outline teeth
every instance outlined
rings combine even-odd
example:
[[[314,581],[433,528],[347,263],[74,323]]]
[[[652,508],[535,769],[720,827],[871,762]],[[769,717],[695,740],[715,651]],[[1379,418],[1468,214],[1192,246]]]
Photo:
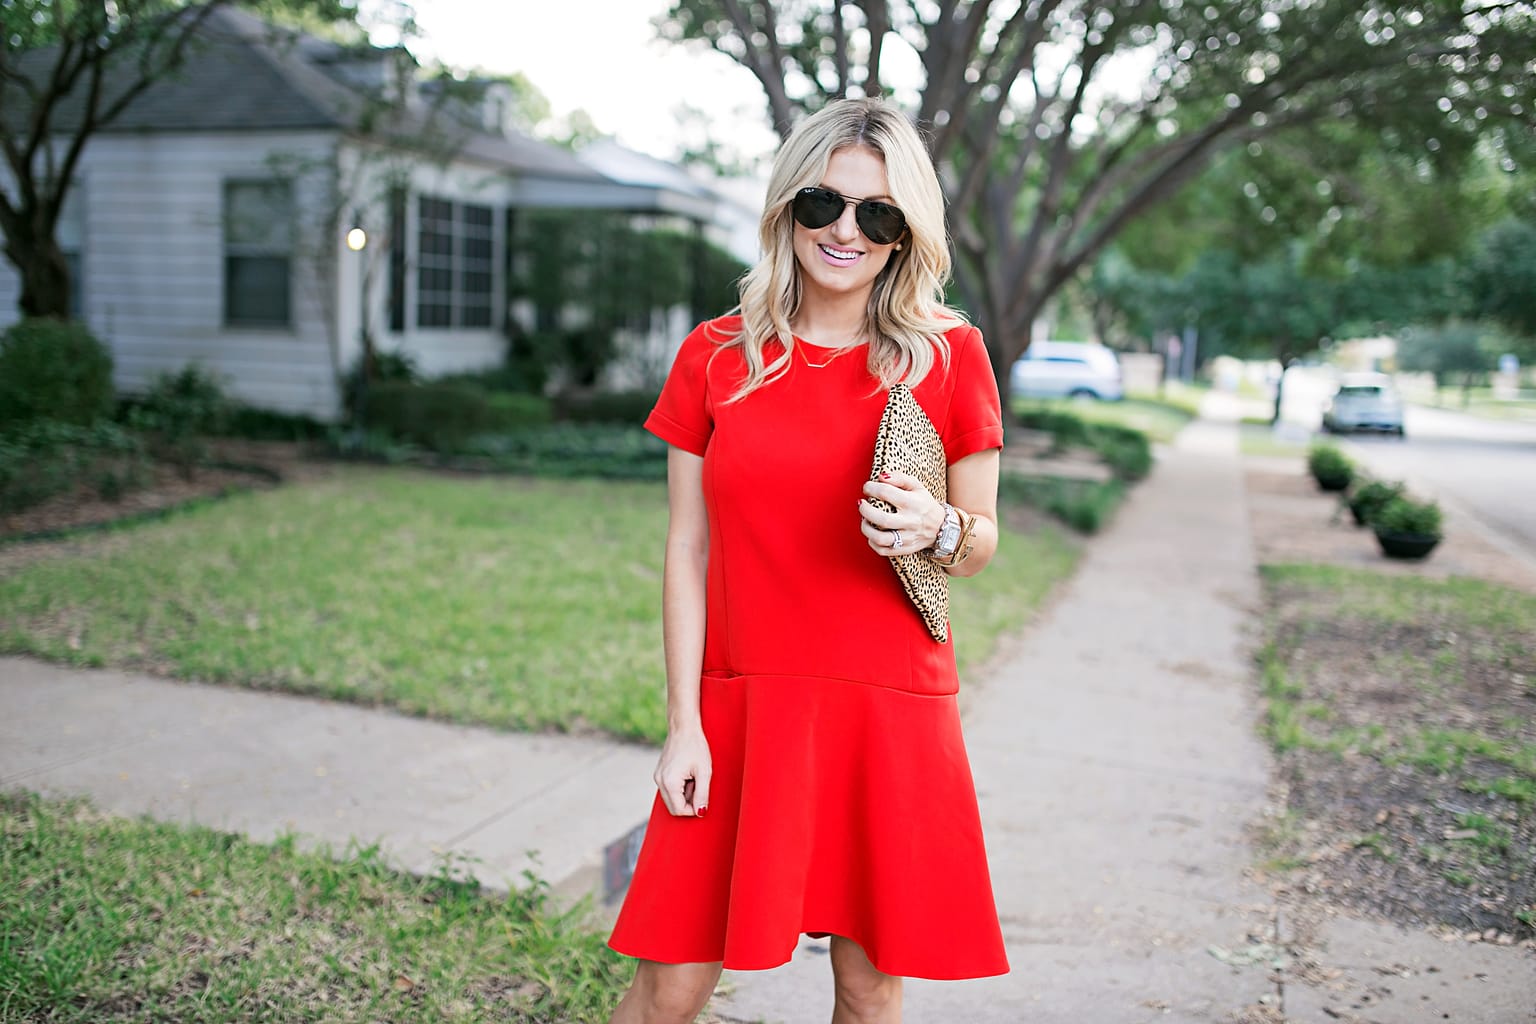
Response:
[[[821,250],[836,259],[844,261],[851,261],[858,258],[861,253],[857,251],[843,250],[832,249],[825,245],[820,245]]]

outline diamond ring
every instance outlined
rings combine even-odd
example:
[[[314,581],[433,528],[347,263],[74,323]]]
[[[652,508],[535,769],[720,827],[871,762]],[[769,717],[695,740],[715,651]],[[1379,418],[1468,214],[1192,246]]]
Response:
[[[899,531],[893,530],[891,531],[893,549],[900,548],[902,544],[901,536]]]

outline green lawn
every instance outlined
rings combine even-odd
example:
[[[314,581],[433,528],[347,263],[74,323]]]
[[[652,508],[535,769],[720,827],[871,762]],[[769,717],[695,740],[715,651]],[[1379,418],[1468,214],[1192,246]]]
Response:
[[[450,476],[403,469],[362,469],[312,484],[247,495],[120,533],[94,553],[39,560],[0,579],[0,649],[78,664],[140,667],[182,678],[227,682],[390,706],[412,713],[515,729],[597,730],[659,742],[665,731],[659,600],[666,503],[662,484]],[[1059,532],[1009,533],[989,570],[952,587],[962,667],[983,658],[1003,631],[1018,627],[1075,562],[1074,546]]]
[[[632,968],[604,946],[604,936],[576,912],[555,911],[541,885],[496,898],[481,891],[449,863],[433,877],[419,878],[391,871],[373,849],[351,850],[343,860],[298,851],[290,840],[267,846],[217,831],[105,817],[81,803],[42,801],[24,794],[0,795],[0,1020],[82,1024],[147,1021],[243,1024],[284,1021],[478,1022],[605,1022]]]
[[[1091,423],[1108,423],[1143,431],[1155,442],[1169,443],[1186,424],[1196,417],[1196,412],[1182,399],[1162,399],[1149,396],[1128,398],[1115,402],[1101,402],[1089,400],[1050,400],[1014,399],[1010,406],[1016,414],[1039,409],[1064,411]]]

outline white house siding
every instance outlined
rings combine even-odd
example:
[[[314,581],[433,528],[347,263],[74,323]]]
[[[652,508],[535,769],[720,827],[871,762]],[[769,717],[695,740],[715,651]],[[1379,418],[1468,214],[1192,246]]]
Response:
[[[83,244],[83,320],[112,348],[118,389],[130,392],[144,388],[158,373],[177,370],[194,361],[223,376],[233,396],[256,406],[329,418],[338,407],[334,357],[335,293],[329,261],[335,141],[328,133],[102,135],[91,141],[82,157],[78,183],[86,208]],[[280,165],[293,177],[296,218],[291,298],[292,324],[286,329],[227,327],[223,321],[224,257],[222,219],[225,181],[277,177]],[[0,264],[0,325],[16,319],[14,269]]]
[[[504,171],[461,160],[444,163],[419,163],[407,168],[409,198],[405,205],[405,321],[401,332],[388,330],[388,257],[382,246],[372,267],[369,319],[382,351],[399,351],[411,356],[422,375],[429,376],[496,366],[503,361],[506,348],[505,215],[514,187]],[[492,211],[492,325],[487,328],[420,327],[417,323],[419,200],[422,196],[490,207]],[[350,146],[342,156],[343,180],[368,181],[369,171],[357,172],[356,160],[378,165],[375,175],[383,173],[388,161]],[[377,182],[362,185],[359,192],[375,200],[363,209],[365,220],[383,228],[387,223],[386,188]],[[353,359],[358,349],[355,329],[343,331],[343,353]]]

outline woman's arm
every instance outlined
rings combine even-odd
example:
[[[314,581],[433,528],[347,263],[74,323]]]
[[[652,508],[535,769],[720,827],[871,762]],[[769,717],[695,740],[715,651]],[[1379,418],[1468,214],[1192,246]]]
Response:
[[[663,580],[663,628],[667,690],[668,732],[654,777],[664,802],[671,814],[703,816],[708,804],[711,775],[710,751],[701,725],[699,695],[705,633],[708,525],[702,485],[703,458],[673,446],[669,449],[668,468],[669,519]]]
[[[914,476],[897,473],[884,480],[871,480],[864,485],[864,495],[889,501],[897,510],[888,514],[861,498],[859,505],[862,530],[873,550],[885,557],[914,554],[931,548],[944,521],[944,508]],[[998,541],[997,494],[1000,465],[999,449],[988,449],[962,458],[949,467],[947,479],[948,502],[975,519],[970,556],[945,570],[954,576],[971,576],[980,572],[995,554]],[[899,534],[903,544],[898,548],[893,546],[894,534]]]
[[[1000,453],[998,449],[989,449],[964,457],[950,466],[947,481],[949,503],[977,519],[971,537],[974,546],[969,557],[945,570],[952,576],[967,577],[979,573],[988,563],[996,552],[999,536],[997,521],[997,497],[1000,468]]]

